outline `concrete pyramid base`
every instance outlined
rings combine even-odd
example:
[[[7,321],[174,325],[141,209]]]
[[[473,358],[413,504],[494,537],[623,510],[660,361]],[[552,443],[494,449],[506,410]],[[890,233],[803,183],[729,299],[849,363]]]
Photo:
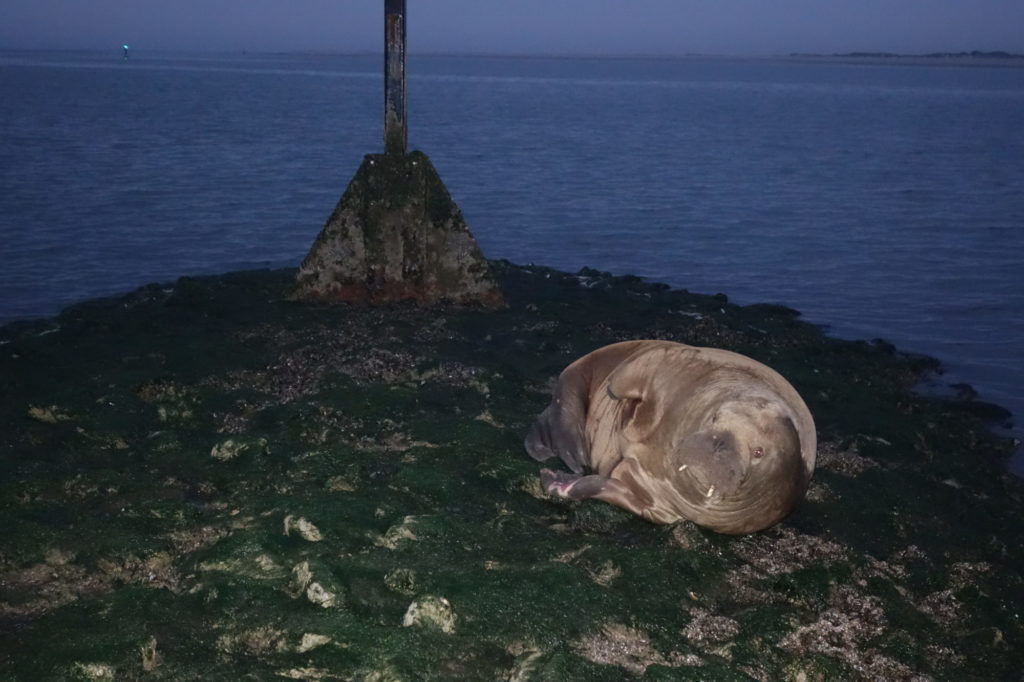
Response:
[[[441,301],[497,307],[503,306],[503,298],[478,245],[428,157],[417,151],[404,155],[367,155],[300,267],[291,298],[322,301],[383,303],[411,299],[427,304]]]

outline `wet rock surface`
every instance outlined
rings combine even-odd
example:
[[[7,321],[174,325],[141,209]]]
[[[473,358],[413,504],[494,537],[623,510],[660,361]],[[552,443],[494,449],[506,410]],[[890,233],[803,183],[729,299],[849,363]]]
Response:
[[[911,386],[936,363],[900,353],[887,344],[832,340],[781,305],[734,306],[726,300],[588,270],[575,274],[492,262],[508,306],[498,311],[451,307],[320,305],[284,300],[295,271],[238,273],[143,288],[125,297],[80,304],[52,319],[0,327],[0,525],[0,678],[14,680],[125,679],[836,680],[1017,680],[1023,664],[1024,542],[1022,483],[1003,471],[1012,444],[991,434],[983,419],[1000,413],[967,396],[951,401],[914,394]],[[817,421],[822,455],[807,499],[790,519],[763,533],[730,538],[684,524],[656,527],[602,502],[547,499],[536,484],[539,466],[522,451],[523,435],[548,400],[553,378],[573,359],[606,343],[633,338],[661,338],[740,351],[781,371],[804,396]]]

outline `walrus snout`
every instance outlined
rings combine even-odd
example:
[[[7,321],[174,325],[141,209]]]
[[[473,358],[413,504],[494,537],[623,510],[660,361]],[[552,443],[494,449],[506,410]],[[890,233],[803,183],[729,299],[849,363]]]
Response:
[[[739,453],[737,439],[729,431],[715,430],[697,431],[685,438],[678,448],[675,460],[676,470],[684,475],[686,480],[694,482],[699,492],[708,498],[717,495],[725,495],[737,491],[745,475],[745,465]]]

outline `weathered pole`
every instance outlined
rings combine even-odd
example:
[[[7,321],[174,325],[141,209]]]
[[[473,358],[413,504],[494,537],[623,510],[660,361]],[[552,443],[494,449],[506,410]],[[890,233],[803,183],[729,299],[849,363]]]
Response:
[[[385,107],[384,138],[386,154],[405,155],[407,147],[407,130],[406,119],[407,109],[405,63],[406,29],[406,0],[385,0]]]

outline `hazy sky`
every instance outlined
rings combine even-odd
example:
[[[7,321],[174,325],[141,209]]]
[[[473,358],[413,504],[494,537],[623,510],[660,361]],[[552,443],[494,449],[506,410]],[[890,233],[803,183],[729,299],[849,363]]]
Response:
[[[739,54],[870,51],[915,52],[977,50],[1024,52],[1024,0],[409,0],[409,51],[568,54],[684,54],[688,53]],[[115,48],[125,41],[136,50],[306,50],[361,51],[382,49],[383,0],[0,0],[0,48]]]

